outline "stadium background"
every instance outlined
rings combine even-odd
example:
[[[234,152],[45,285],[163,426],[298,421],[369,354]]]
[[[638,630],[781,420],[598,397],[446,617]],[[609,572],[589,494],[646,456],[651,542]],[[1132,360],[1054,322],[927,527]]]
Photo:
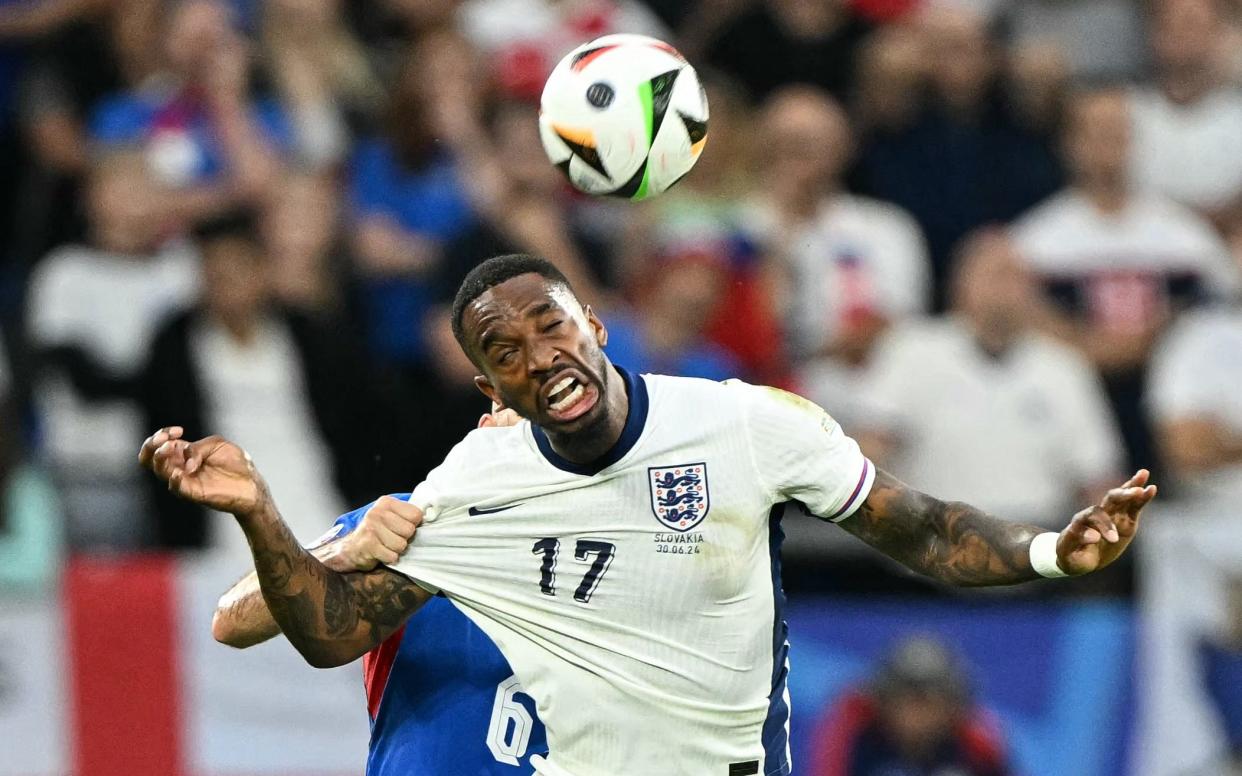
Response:
[[[471,262],[497,250],[524,249],[557,260],[611,326],[613,360],[646,371],[744,378],[791,387],[823,403],[883,466],[933,492],[1053,526],[1133,463],[1151,466],[1163,493],[1129,562],[1096,579],[972,595],[940,590],[882,562],[830,527],[792,524],[784,561],[791,616],[796,772],[809,774],[833,707],[904,636],[937,634],[959,654],[977,700],[1000,728],[1018,774],[1177,776],[1225,773],[1238,736],[1242,472],[1242,317],[1236,311],[1242,238],[1242,3],[1227,0],[463,0],[0,0],[0,774],[28,776],[359,774],[367,727],[357,667],[315,673],[279,642],[240,654],[210,641],[213,601],[249,564],[238,530],[166,499],[132,465],[141,437],[167,421],[231,435],[253,452],[300,537],[311,540],[347,505],[410,486],[485,409],[449,334],[444,304]],[[575,197],[541,156],[532,102],[554,60],[577,43],[611,31],[644,32],[675,42],[700,70],[712,103],[710,138],[699,168],[672,193],[643,206]],[[220,234],[252,225],[263,255]]]

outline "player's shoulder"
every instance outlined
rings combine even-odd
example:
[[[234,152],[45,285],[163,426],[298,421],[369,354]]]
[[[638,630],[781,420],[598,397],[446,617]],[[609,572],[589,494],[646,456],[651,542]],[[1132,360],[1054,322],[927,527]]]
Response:
[[[740,380],[732,379],[721,381],[703,378],[650,374],[643,374],[644,380],[654,408],[665,410],[672,409],[684,412],[687,408],[696,413],[711,413],[735,407],[745,399],[743,390],[754,387]]]
[[[476,472],[489,466],[510,466],[526,457],[531,457],[534,451],[530,439],[530,421],[523,420],[513,426],[477,428],[469,432],[447,454],[444,464],[451,468],[466,468]]]
[[[772,413],[783,414],[791,412],[801,415],[819,416],[827,414],[821,407],[811,400],[795,392],[774,386],[750,383],[739,379],[731,379],[720,383],[725,396],[748,418],[761,420],[770,417]]]

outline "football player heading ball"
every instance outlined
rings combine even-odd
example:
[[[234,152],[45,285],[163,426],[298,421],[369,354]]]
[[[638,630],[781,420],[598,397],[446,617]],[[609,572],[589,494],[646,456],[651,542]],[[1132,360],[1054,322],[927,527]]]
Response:
[[[553,265],[532,256],[513,255],[491,258],[469,273],[454,303],[454,331],[480,373],[475,382],[488,397],[526,419],[514,427],[476,429],[415,490],[411,500],[425,512],[425,523],[396,563],[363,572],[337,573],[297,544],[249,456],[225,439],[147,441],[140,457],[175,493],[208,507],[232,513],[249,540],[262,593],[278,626],[310,664],[343,665],[377,646],[440,591],[498,645],[533,699],[546,726],[551,757],[536,767],[545,776],[614,776],[639,773],[790,774],[787,646],[779,573],[782,517],[793,510],[828,520],[907,567],[952,585],[997,585],[1094,572],[1118,559],[1137,532],[1140,511],[1156,494],[1145,470],[1068,520],[1059,534],[989,516],[972,506],[922,495],[874,466],[828,414],[801,397],[744,383],[632,374],[608,361],[606,327]]]

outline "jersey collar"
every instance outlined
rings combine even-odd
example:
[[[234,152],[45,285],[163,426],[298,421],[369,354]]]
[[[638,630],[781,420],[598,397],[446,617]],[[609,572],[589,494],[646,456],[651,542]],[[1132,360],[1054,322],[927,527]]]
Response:
[[[575,474],[592,476],[618,461],[628,453],[637,441],[645,425],[648,413],[648,394],[645,382],[641,376],[633,374],[621,367],[613,364],[623,380],[629,400],[628,415],[621,434],[616,443],[604,454],[592,462],[581,464],[567,460],[555,451],[543,430],[539,426],[532,424],[531,428],[537,447],[549,463],[562,470]]]

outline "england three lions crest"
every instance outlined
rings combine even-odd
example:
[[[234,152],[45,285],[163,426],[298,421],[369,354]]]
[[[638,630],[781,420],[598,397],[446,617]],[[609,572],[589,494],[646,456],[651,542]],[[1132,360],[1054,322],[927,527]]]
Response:
[[[694,528],[706,518],[710,505],[706,466],[704,462],[667,467],[652,467],[648,469],[652,511],[659,522],[668,529],[684,532]]]

